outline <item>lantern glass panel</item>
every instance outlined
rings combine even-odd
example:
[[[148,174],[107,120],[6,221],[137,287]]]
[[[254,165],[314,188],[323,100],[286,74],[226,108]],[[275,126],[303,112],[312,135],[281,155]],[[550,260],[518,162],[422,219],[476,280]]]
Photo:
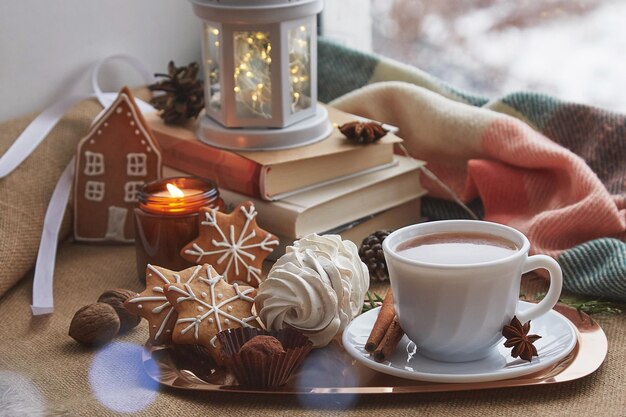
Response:
[[[271,57],[272,49],[269,32],[257,31],[236,31],[233,36],[234,62],[234,88],[237,117],[241,119],[259,118],[272,119],[272,110]]]
[[[311,98],[311,24],[299,24],[289,29],[288,35],[289,74],[290,80],[290,90],[291,104],[290,109],[292,114],[304,109],[308,108],[312,105]]]
[[[217,26],[208,23],[204,23],[203,51],[203,55],[205,62],[204,70],[205,74],[205,101],[207,104],[207,110],[217,112],[221,110],[220,77],[220,32]]]

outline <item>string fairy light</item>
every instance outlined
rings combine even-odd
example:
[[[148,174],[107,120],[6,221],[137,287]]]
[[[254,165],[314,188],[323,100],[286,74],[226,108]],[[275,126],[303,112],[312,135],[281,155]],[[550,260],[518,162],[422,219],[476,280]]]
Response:
[[[272,118],[272,86],[271,79],[272,45],[269,33],[257,31],[253,32],[234,32],[234,73],[236,102],[250,114],[264,118]],[[310,30],[309,25],[301,25],[290,29],[288,37],[288,45],[291,109],[292,113],[310,106],[311,87],[310,82]]]
[[[291,78],[290,86],[291,102],[291,112],[294,113],[302,109],[310,107],[310,88],[310,30],[309,25],[301,25],[293,28],[289,32],[289,74]]]
[[[205,37],[204,39],[205,45],[204,49],[206,54],[205,60],[206,62],[204,67],[206,72],[205,81],[205,101],[211,110],[220,110],[221,108],[219,61],[219,38],[220,32],[218,28],[205,24]]]
[[[234,72],[235,85],[234,90],[237,102],[254,115],[269,119],[272,115],[271,66],[271,53],[272,47],[268,32],[234,32],[234,61],[235,65]]]

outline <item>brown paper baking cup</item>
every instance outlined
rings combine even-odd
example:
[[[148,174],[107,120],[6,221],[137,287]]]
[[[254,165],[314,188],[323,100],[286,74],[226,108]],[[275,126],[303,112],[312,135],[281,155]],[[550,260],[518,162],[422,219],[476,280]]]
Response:
[[[254,387],[277,387],[285,384],[292,374],[301,364],[312,348],[312,342],[299,331],[289,328],[276,331],[270,331],[254,328],[239,328],[235,329],[229,329],[219,333],[218,338],[221,344],[226,365],[235,376],[240,385]],[[249,340],[260,335],[272,336],[279,340],[286,352],[269,357],[261,354],[248,353],[241,354],[240,349]]]

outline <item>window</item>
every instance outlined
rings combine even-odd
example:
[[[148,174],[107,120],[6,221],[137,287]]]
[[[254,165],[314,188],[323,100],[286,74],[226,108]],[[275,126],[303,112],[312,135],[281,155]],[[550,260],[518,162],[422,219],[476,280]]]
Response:
[[[104,174],[104,155],[100,153],[91,152],[89,151],[85,151],[86,164],[85,165],[84,174],[91,176],[99,175]]]
[[[102,202],[105,194],[105,183],[100,181],[87,181],[85,187],[85,198],[89,201]]]
[[[580,102],[622,111],[626,110],[626,103],[623,92],[626,88],[626,74],[622,58],[624,47],[620,20],[626,13],[626,2],[606,0],[580,1],[558,0],[511,1],[501,0],[438,1],[406,0],[376,1],[370,0],[372,14],[376,22],[371,28],[374,52],[414,65],[458,88],[493,97],[520,90],[531,90],[554,95],[562,99]],[[346,24],[343,29],[356,35],[360,32]],[[328,3],[338,3],[343,6],[346,1]]]
[[[377,7],[373,0],[343,0],[341,1],[325,1],[324,8],[322,12],[320,22],[321,32],[325,37],[350,48],[354,48],[368,52],[372,52],[373,24],[373,20],[378,21],[379,16],[373,17],[372,7]],[[386,4],[397,0],[379,2]],[[383,14],[382,18],[387,17]]]
[[[124,201],[128,203],[137,202],[139,193],[141,188],[145,183],[142,181],[130,181],[125,184],[124,188],[125,190],[125,194]]]
[[[128,153],[127,156],[127,175],[132,176],[143,176],[147,175],[147,171],[146,162],[147,158],[145,153]]]
[[[626,111],[626,101],[623,92],[626,88],[626,74],[623,63],[624,37],[621,30],[623,17],[626,13],[626,2],[607,0],[542,0],[524,1],[496,0],[445,0],[435,1],[413,0],[344,0],[326,1],[321,21],[323,35],[347,46],[380,54],[417,67],[460,89],[494,98],[517,90],[531,90],[550,94],[566,100],[581,102],[620,111]]]

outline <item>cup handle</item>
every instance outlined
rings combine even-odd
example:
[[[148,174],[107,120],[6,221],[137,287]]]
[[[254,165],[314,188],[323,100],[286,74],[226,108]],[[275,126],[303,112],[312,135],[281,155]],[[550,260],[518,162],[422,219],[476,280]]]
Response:
[[[534,319],[550,311],[558,301],[561,294],[563,281],[561,268],[557,262],[551,257],[543,255],[536,255],[528,257],[524,264],[522,273],[526,273],[536,269],[545,269],[549,272],[550,278],[550,286],[548,291],[544,298],[539,303],[527,310],[516,314],[521,324]]]

